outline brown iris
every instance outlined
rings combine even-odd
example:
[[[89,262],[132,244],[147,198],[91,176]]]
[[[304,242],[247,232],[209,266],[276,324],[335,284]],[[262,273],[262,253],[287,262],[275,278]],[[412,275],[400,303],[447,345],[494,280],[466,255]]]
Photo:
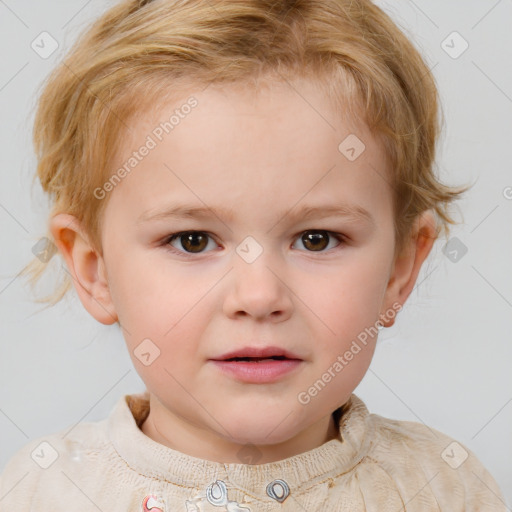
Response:
[[[193,252],[191,253],[200,252],[207,246],[208,240],[208,236],[200,232],[192,232],[183,234],[179,237],[182,245],[187,252]]]
[[[306,231],[301,238],[303,242],[305,247],[314,251],[319,250],[323,250],[328,244],[328,235],[326,231]]]

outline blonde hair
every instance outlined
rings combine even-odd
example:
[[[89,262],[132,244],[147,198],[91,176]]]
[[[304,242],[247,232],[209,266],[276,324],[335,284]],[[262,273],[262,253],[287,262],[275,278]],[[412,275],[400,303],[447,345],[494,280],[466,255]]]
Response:
[[[425,210],[434,209],[440,227],[448,234],[448,224],[455,224],[448,211],[447,206],[468,189],[442,185],[434,173],[435,148],[440,131],[438,94],[433,75],[417,50],[386,13],[368,0],[215,0],[124,0],[103,14],[78,40],[62,62],[48,78],[39,100],[34,127],[34,144],[38,160],[37,177],[53,204],[50,216],[64,211],[78,218],[86,232],[93,247],[102,255],[101,236],[102,215],[107,202],[96,198],[94,191],[108,180],[112,173],[110,166],[133,117],[173,94],[181,94],[194,84],[227,83],[257,86],[261,77],[310,77],[322,84],[335,105],[356,112],[384,145],[393,177],[396,251],[401,251],[415,219]],[[47,267],[48,261],[36,257],[23,269],[33,288]],[[39,302],[56,304],[71,287],[71,275],[66,271],[62,284]],[[55,250],[49,229],[46,236]]]

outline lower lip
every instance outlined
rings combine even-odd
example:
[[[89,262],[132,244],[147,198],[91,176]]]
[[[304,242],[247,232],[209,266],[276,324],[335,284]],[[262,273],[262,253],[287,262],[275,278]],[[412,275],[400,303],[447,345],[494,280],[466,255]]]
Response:
[[[302,362],[302,360],[292,359],[284,360],[267,360],[258,362],[236,361],[226,361],[212,360],[213,363],[222,371],[232,376],[241,381],[249,383],[266,383],[275,381],[298,367]]]

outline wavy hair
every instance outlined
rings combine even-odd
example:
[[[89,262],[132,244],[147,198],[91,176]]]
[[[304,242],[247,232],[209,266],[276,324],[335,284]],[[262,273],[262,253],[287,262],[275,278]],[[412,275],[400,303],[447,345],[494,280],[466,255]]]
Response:
[[[450,187],[440,182],[435,171],[435,152],[441,126],[438,92],[433,75],[417,49],[385,12],[368,0],[127,0],[123,0],[107,11],[86,30],[47,79],[37,104],[33,136],[38,165],[36,176],[53,203],[50,216],[64,211],[78,218],[98,253],[102,256],[101,237],[102,217],[107,201],[95,197],[94,190],[106,182],[112,173],[110,166],[133,117],[158,103],[200,84],[229,83],[257,87],[264,78],[281,79],[298,77],[315,78],[340,112],[357,114],[383,144],[392,174],[396,252],[401,252],[415,219],[425,210],[432,209],[436,214],[438,228],[449,234],[449,224],[456,224],[448,210],[449,205],[470,187]],[[34,288],[49,264],[49,259],[36,257],[22,270]],[[55,305],[71,287],[71,275],[66,271],[62,281],[51,294],[37,301]],[[49,229],[46,235],[49,247],[56,248]]]

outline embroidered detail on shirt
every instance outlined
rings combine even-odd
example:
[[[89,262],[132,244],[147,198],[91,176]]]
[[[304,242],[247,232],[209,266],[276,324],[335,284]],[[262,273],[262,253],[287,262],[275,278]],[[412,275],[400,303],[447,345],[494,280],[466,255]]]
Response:
[[[189,500],[186,500],[185,504],[186,506],[186,511],[189,512],[202,512],[203,508],[199,500],[195,503]]]
[[[148,495],[143,499],[141,507],[141,512],[164,512],[164,504],[161,499],[153,495]]]
[[[285,481],[280,479],[277,479],[267,485],[266,491],[269,496],[277,501],[281,503],[288,497],[290,492],[289,487]]]
[[[249,508],[240,506],[240,504],[234,501],[229,501],[227,494],[227,488],[225,484],[222,480],[218,480],[213,483],[209,485],[206,491],[206,496],[208,501],[215,506],[226,506],[227,512],[239,512],[250,511]]]

